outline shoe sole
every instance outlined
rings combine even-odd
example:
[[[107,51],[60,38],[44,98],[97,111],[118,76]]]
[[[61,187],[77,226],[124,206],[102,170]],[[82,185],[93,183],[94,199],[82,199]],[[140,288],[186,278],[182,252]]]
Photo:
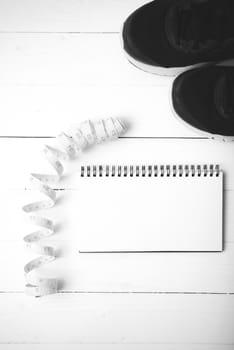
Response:
[[[170,106],[172,113],[176,120],[178,120],[181,124],[185,126],[192,131],[201,136],[210,139],[225,142],[233,142],[234,140],[234,136],[226,136],[217,134],[213,134],[199,129],[195,127],[194,127],[182,119],[177,113],[174,108],[173,104],[172,93],[173,87],[172,85],[169,91],[169,100]]]

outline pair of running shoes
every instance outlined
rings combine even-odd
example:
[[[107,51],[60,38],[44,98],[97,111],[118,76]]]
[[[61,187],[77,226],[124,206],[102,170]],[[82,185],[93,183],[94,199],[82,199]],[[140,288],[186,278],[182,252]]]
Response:
[[[200,132],[203,136],[226,141],[234,141],[234,0],[155,0],[141,7],[131,14],[124,22],[121,35],[124,51],[129,61],[138,68],[151,73],[162,75],[177,75],[172,87],[171,99],[173,110],[177,117],[187,125]]]

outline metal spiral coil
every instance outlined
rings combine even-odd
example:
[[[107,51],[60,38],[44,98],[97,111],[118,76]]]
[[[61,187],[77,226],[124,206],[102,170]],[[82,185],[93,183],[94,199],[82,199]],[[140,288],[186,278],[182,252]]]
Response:
[[[43,265],[56,259],[56,252],[53,247],[40,245],[41,240],[54,234],[54,223],[50,219],[32,214],[40,210],[48,209],[54,206],[56,202],[56,191],[47,184],[58,182],[63,175],[64,169],[62,162],[75,157],[83,151],[87,147],[97,143],[117,138],[125,132],[125,128],[119,119],[109,118],[108,119],[92,122],[88,120],[78,125],[72,126],[67,133],[61,133],[56,138],[60,148],[56,148],[46,145],[43,151],[44,155],[55,171],[55,175],[32,173],[30,177],[30,182],[33,188],[45,195],[46,199],[41,201],[34,202],[26,205],[22,208],[25,213],[29,214],[29,218],[32,223],[39,227],[39,230],[29,234],[24,237],[24,242],[40,256],[26,264],[24,268],[26,283],[25,290],[26,294],[39,297],[48,294],[56,293],[58,289],[58,283],[57,279],[47,278],[41,278],[37,273],[36,269]]]
[[[91,166],[81,166],[80,171],[80,177],[128,177],[167,177],[171,176],[175,177],[202,176],[206,177],[219,176],[220,172],[219,165],[95,165]]]

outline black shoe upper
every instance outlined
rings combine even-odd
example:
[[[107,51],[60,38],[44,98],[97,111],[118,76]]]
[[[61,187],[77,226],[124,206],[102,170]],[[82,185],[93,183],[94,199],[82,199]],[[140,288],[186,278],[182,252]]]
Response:
[[[234,67],[214,66],[210,66],[188,71],[182,74],[175,79],[172,90],[172,101],[174,109],[178,116],[182,118],[184,121],[197,128],[212,134],[216,134],[226,136],[234,136]]]
[[[183,67],[205,62],[212,62],[234,57],[234,0],[156,0],[139,8],[128,17],[123,26],[123,36],[124,48],[129,55],[142,62],[148,64],[165,67]]]

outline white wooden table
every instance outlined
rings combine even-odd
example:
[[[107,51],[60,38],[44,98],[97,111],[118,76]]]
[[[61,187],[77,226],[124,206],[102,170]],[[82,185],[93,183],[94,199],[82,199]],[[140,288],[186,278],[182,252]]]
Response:
[[[0,274],[0,349],[11,349],[102,349],[219,350],[234,349],[234,215],[234,144],[209,141],[191,132],[174,119],[170,110],[168,99],[172,78],[153,76],[138,70],[128,63],[121,52],[118,32],[123,20],[131,11],[146,1],[139,0],[0,0],[0,124],[0,151],[1,167],[0,180],[1,233]],[[76,208],[71,204],[77,199],[76,176],[75,171],[80,163],[76,162],[70,165],[73,175],[61,182],[60,204],[50,212],[50,216],[58,220],[59,230],[52,240],[61,253],[56,261],[42,269],[42,273],[59,278],[62,282],[59,294],[42,298],[29,298],[24,295],[23,264],[35,256],[24,247],[22,237],[30,230],[20,210],[32,193],[26,189],[28,182],[28,174],[32,171],[50,170],[40,153],[43,145],[54,141],[52,137],[72,123],[99,117],[121,116],[129,123],[129,130],[125,138],[108,145],[97,147],[83,158],[84,163],[98,162],[169,163],[219,163],[225,172],[225,188],[224,233],[225,249],[224,253],[166,254],[128,254],[78,255],[78,222]]]

